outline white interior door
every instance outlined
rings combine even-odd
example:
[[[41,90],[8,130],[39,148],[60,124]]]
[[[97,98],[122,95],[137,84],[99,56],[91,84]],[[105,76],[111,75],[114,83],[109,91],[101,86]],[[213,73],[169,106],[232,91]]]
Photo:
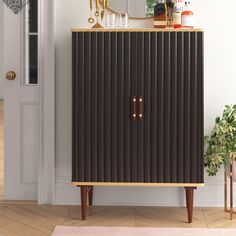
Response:
[[[30,5],[25,7],[20,13],[14,14],[8,7],[4,6],[4,73],[13,72],[8,74],[9,78],[4,78],[4,128],[5,132],[4,137],[5,142],[4,165],[4,198],[10,200],[37,200],[37,162],[39,154],[39,103],[38,68],[38,5],[37,0],[31,0]],[[14,79],[14,72],[16,76]]]

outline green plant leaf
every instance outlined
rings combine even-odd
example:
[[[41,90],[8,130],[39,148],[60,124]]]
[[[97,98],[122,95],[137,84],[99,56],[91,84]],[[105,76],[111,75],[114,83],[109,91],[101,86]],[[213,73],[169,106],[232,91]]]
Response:
[[[223,164],[225,164],[227,158],[229,157],[236,160],[236,105],[226,105],[222,116],[215,119],[215,125],[210,136],[204,136],[204,142],[206,146],[206,150],[204,158],[204,162],[206,169],[207,167],[207,172],[209,176],[215,176]]]

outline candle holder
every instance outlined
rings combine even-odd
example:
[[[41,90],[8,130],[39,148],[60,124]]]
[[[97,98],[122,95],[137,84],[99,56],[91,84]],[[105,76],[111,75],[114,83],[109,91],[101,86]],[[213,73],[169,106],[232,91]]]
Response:
[[[105,11],[105,7],[107,3],[107,0],[103,0],[103,4],[102,11],[101,10],[99,0],[96,0],[95,12],[94,16],[96,17],[96,23],[91,27],[94,28],[103,28],[103,27],[99,22],[99,18],[104,16]],[[93,24],[95,20],[94,19],[92,15],[93,15],[93,0],[90,0],[90,16],[88,20],[89,23],[92,24]]]
[[[230,207],[229,209],[227,205],[228,201],[228,187],[227,178],[226,167],[225,165],[224,178],[224,208],[225,212],[230,213],[230,220],[233,220],[233,214],[236,214],[236,212],[234,210],[233,193],[233,189],[234,171],[234,162],[231,157],[230,160],[230,178],[229,176],[230,182]]]

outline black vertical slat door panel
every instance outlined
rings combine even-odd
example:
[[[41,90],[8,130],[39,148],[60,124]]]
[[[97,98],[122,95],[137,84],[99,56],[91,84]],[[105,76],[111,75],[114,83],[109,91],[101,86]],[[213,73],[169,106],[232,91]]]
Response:
[[[73,126],[72,133],[72,179],[81,179],[83,178],[79,178],[78,173],[78,163],[77,163],[79,158],[76,158],[77,153],[77,146],[78,148],[77,142],[78,138],[77,137],[79,131],[77,127],[77,122],[78,118],[77,113],[77,105],[78,97],[77,87],[78,75],[77,70],[78,66],[74,63],[72,63],[72,109],[73,107],[72,116],[72,122]],[[73,33],[72,40],[72,46],[73,50],[72,51],[72,55],[73,61],[78,61],[77,56],[78,55],[77,50],[77,39],[78,35],[74,34]]]
[[[171,172],[170,178],[170,182],[174,182],[173,183],[177,182],[177,166],[178,162],[177,155],[177,142],[178,138],[177,131],[177,111],[178,107],[177,102],[177,54],[177,33],[171,33],[170,44],[171,51],[170,52],[170,76],[171,80],[170,85],[170,92],[171,96],[170,97],[170,141],[171,145],[170,152],[170,174]]]
[[[198,55],[197,46],[197,34],[195,33],[191,33],[191,71],[190,75],[191,79],[190,94],[191,97],[190,102],[191,100],[190,106],[190,110],[191,136],[190,145],[191,167],[190,171],[191,175],[191,181],[196,183],[197,179],[197,172],[196,168],[197,164],[197,144],[196,146],[197,138],[197,107],[198,103],[197,92],[198,88],[197,69],[197,59]]]
[[[73,126],[72,133],[72,180],[77,179],[78,179],[78,173],[77,175],[78,169],[77,159],[76,157],[77,151],[75,150],[77,145],[76,141],[77,141],[76,133],[78,130],[76,126],[76,122],[78,118],[77,119],[76,112],[76,102],[78,99],[76,96],[77,92],[76,87],[76,80],[77,75],[76,70],[75,63],[72,63],[72,122]],[[76,54],[77,49],[76,45],[77,39],[75,34],[73,34],[72,37],[72,49],[73,47],[72,54],[72,60],[77,62],[76,57],[77,52]]]
[[[75,114],[77,114],[77,123],[79,131],[76,135],[76,140],[78,141],[78,145],[75,146],[76,150],[76,152],[78,151],[81,158],[76,160],[79,167],[78,174],[79,178],[84,179],[84,162],[85,164],[84,155],[84,116],[79,115],[79,114],[84,112],[84,82],[85,84],[84,77],[84,57],[78,57],[80,67],[76,74],[78,74],[77,80],[75,81],[76,85],[75,84],[75,89],[79,91],[78,93],[74,93],[77,98],[74,98],[79,102],[76,106]],[[81,35],[83,36],[79,38],[79,43],[77,46],[76,51],[82,51],[83,53],[84,47],[84,35]]]
[[[73,150],[72,182],[112,182],[177,183],[203,183],[203,80],[204,74],[203,33],[199,32],[82,32],[73,34],[73,65],[72,69],[73,77],[73,131]],[[139,100],[141,96],[144,100],[143,118],[139,120]],[[137,116],[135,120],[132,117],[134,95],[137,99]]]
[[[111,150],[110,154],[111,162],[111,181],[113,182],[117,182],[117,163],[118,165],[117,158],[117,131],[118,127],[117,110],[117,63],[117,54],[118,50],[117,45],[117,33],[112,33],[111,36],[111,78],[110,76],[111,90],[110,99],[111,101],[110,106],[111,128],[110,132],[111,146]]]
[[[91,171],[92,162],[91,161],[91,131],[92,133],[91,126],[91,96],[92,98],[91,90],[92,82],[93,84],[91,73],[92,68],[91,67],[91,59],[92,55],[91,44],[91,36],[93,36],[89,33],[88,32],[84,33],[84,54],[82,50],[78,52],[78,57],[84,57],[84,82],[85,80],[84,87],[84,108],[85,106],[84,113],[84,181],[88,180],[92,180]],[[83,116],[83,113],[79,111],[78,114],[79,116]],[[78,157],[76,158],[80,158],[80,157],[78,152]],[[79,35],[80,39],[81,35]]]
[[[123,152],[124,158],[124,182],[131,182],[131,174],[130,176],[131,170],[131,122],[132,122],[130,118],[131,116],[131,46],[130,48],[131,40],[131,33],[127,32],[125,33],[124,34],[124,112],[123,116],[124,126],[124,154]]]
[[[137,60],[138,62],[137,53],[137,37],[138,33],[133,33],[132,31],[131,35],[130,50],[131,50],[130,69],[130,77],[132,82],[131,86],[131,90],[130,99],[132,104],[131,106],[133,111],[133,99],[135,95],[137,100]],[[137,157],[137,143],[138,139],[137,134],[137,127],[138,123],[137,120],[137,116],[135,119],[131,118],[132,119],[131,126],[131,169],[130,176],[131,182],[137,182],[138,180],[138,176]]]
[[[150,148],[151,158],[150,156],[151,162],[151,181],[153,182],[157,182],[157,176],[158,174],[157,169],[159,169],[158,157],[157,148],[158,148],[157,143],[157,128],[158,130],[157,123],[158,113],[157,101],[158,103],[157,94],[157,88],[158,84],[157,80],[158,72],[158,53],[157,55],[158,47],[158,35],[155,33],[151,33],[151,85],[151,89],[150,102],[151,106],[150,113],[146,112],[145,117],[150,117],[150,144],[151,142]],[[144,118],[144,122],[148,122],[149,121]],[[146,95],[145,97],[145,101],[147,99]]]
[[[199,33],[181,32],[161,32],[157,33],[151,33],[150,40],[150,49],[147,42],[144,50],[145,61],[150,61],[150,82],[148,77],[144,79],[144,93],[145,105],[150,103],[150,109],[145,109],[144,126],[144,140],[146,140],[148,135],[150,146],[143,140],[143,158],[146,162],[150,156],[150,167],[151,179],[147,182],[180,183],[203,183],[203,150],[202,152],[203,134],[202,130],[203,124],[203,79],[202,42],[199,38]],[[137,76],[138,84],[141,84],[142,76]],[[146,40],[150,33],[144,33]],[[142,49],[140,44],[137,51]],[[148,67],[145,63],[145,72]],[[140,64],[138,71],[141,73]],[[142,130],[142,125],[137,128]],[[142,166],[146,171],[146,165]],[[150,84],[150,91],[148,90]],[[139,91],[143,90],[139,88]]]
[[[124,33],[118,33],[117,36],[117,89],[117,117],[119,125],[117,128],[117,181],[119,182],[123,182],[124,180],[124,122],[128,122],[124,119],[125,110],[124,112],[125,105],[125,100],[127,104],[128,98],[129,97],[125,97],[124,90],[125,85],[124,84]]]
[[[163,107],[164,113],[164,121],[163,125],[164,129],[164,167],[163,165],[164,173],[164,182],[171,182],[170,179],[171,175],[170,170],[171,165],[170,158],[170,149],[172,148],[172,144],[170,138],[170,118],[171,114],[170,107],[170,100],[172,95],[170,89],[171,85],[173,81],[171,80],[174,78],[170,78],[171,74],[170,74],[172,69],[171,64],[171,36],[170,38],[171,33],[168,32],[164,34],[164,109]]]
[[[190,153],[190,149],[191,129],[191,125],[190,121],[191,111],[191,97],[190,99],[191,93],[191,76],[190,72],[191,64],[191,54],[190,56],[191,51],[191,47],[190,32],[186,32],[188,33],[184,33],[184,170],[183,170],[185,175],[184,178],[184,182],[190,182],[190,175],[191,167],[190,158],[191,158]]]
[[[164,91],[165,77],[164,79],[165,51],[165,44],[164,33],[158,33],[157,36],[156,49],[156,53],[154,50],[153,54],[156,54],[156,60],[157,66],[156,64],[157,69],[156,76],[158,77],[154,77],[151,79],[155,79],[157,84],[155,88],[157,88],[157,90],[152,90],[152,99],[156,99],[155,105],[156,113],[150,114],[155,125],[155,129],[152,129],[152,125],[151,128],[151,133],[156,131],[156,136],[157,140],[153,141],[153,145],[157,144],[157,156],[151,157],[153,158],[157,158],[157,181],[160,182],[164,182],[164,170],[165,172],[164,165],[165,161],[164,154],[164,132],[165,134],[164,125],[164,95],[165,95]],[[154,104],[154,101],[150,101],[153,102]],[[154,66],[155,68],[155,63]],[[154,115],[156,114],[157,116]]]
[[[105,129],[105,125],[104,121],[105,119],[105,92],[104,87],[105,83],[104,82],[105,60],[105,54],[104,56],[105,50],[104,37],[104,33],[100,33],[99,35],[98,33],[98,41],[97,45],[98,49],[98,58],[97,56],[98,64],[98,76],[97,85],[98,89],[97,91],[98,95],[97,97],[98,115],[97,113],[98,118],[97,125],[98,125],[97,130],[98,130],[97,135],[98,144],[97,149],[98,161],[97,166],[98,164],[98,181],[104,182],[105,180],[105,159],[104,161],[105,153],[105,137],[104,133]]]
[[[111,150],[111,139],[110,135],[111,123],[111,119],[110,115],[111,111],[111,80],[110,82],[111,76],[111,33],[106,32],[104,38],[104,46],[105,44],[104,51],[104,57],[105,55],[104,62],[104,91],[105,95],[104,120],[104,143],[105,147],[104,164],[104,168],[105,182],[111,182],[111,162],[110,158]]]
[[[144,66],[144,59],[145,61],[144,54],[144,44],[145,46],[144,37],[144,33],[140,31],[137,35],[137,86],[137,97],[138,101],[137,114],[137,119],[139,120],[137,123],[138,127],[137,132],[137,176],[137,182],[144,182],[144,175],[145,170],[144,153],[144,124],[143,119],[140,119],[139,115],[141,114],[140,111],[140,103],[139,99],[144,96],[144,85],[145,81]]]
[[[197,161],[201,163],[199,164],[198,162],[197,167],[197,179],[201,181],[199,182],[204,182],[204,159],[202,158],[204,154],[204,144],[203,140],[204,134],[204,79],[203,81],[204,75],[204,36],[202,32],[197,34],[197,39],[198,43],[197,48],[198,53],[197,64],[197,70],[198,88],[197,95],[198,103],[197,110],[198,114],[197,125]]]
[[[185,146],[184,139],[184,88],[184,33],[180,32],[177,35],[177,136],[178,140],[177,151],[176,156],[178,161],[177,166],[177,182],[181,182],[180,183],[184,182],[184,154],[183,156],[184,150],[184,144]]]
[[[91,102],[90,108],[91,106],[91,111],[90,116],[91,116],[90,120],[91,124],[90,123],[91,129],[90,137],[91,147],[91,178],[92,182],[97,182],[98,158],[97,160],[98,155],[97,134],[98,122],[97,124],[98,116],[98,101],[97,97],[98,79],[98,58],[100,58],[100,55],[98,55],[98,45],[97,47],[98,39],[98,34],[96,33],[91,35],[91,54],[92,52],[91,61],[91,98],[90,102]]]
[[[151,143],[151,137],[150,133],[151,127],[151,119],[150,115],[146,115],[146,114],[150,114],[151,104],[151,47],[151,33],[145,33],[144,36],[144,76],[143,80],[144,84],[144,92],[143,96],[144,100],[144,118],[143,116],[144,121],[144,125],[143,129],[144,135],[143,149],[144,161],[144,182],[151,182],[151,151],[150,147]]]

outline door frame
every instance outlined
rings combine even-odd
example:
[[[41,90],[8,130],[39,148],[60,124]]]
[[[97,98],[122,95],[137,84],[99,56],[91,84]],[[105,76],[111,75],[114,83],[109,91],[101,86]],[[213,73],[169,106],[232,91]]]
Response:
[[[54,28],[54,12],[55,0],[39,0],[39,38],[38,44],[39,48],[38,63],[39,91],[39,103],[40,135],[38,169],[38,204],[55,204],[55,51]]]

